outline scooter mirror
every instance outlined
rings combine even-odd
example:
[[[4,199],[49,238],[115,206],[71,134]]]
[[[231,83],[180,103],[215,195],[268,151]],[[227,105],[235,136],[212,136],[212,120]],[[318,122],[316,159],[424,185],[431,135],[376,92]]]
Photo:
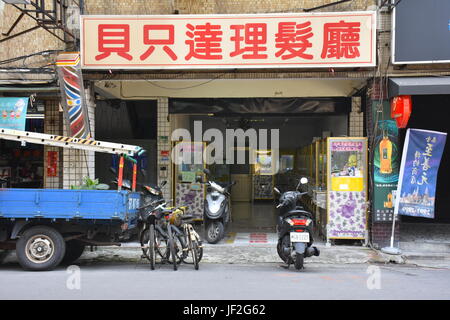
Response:
[[[160,187],[164,187],[167,183],[167,182],[165,179],[163,182],[162,180]]]
[[[281,194],[280,190],[277,188],[275,186],[273,190],[278,194]]]
[[[117,174],[117,170],[115,168],[111,167],[109,168],[110,172],[111,172],[115,174]]]
[[[300,183],[303,184],[307,184],[308,183],[308,179],[306,177],[302,177],[300,180]]]

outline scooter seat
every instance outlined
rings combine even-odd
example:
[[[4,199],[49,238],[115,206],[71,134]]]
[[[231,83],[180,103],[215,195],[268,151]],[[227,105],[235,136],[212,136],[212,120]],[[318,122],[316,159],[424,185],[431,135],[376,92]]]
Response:
[[[286,218],[292,216],[305,216],[312,219],[313,217],[311,213],[307,211],[303,210],[296,210],[298,209],[290,211],[282,216],[284,217],[282,218]]]

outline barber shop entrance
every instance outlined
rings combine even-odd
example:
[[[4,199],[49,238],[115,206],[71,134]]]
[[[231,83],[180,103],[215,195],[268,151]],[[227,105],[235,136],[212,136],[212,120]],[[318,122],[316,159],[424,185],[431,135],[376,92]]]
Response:
[[[224,187],[234,183],[230,190],[231,210],[230,232],[274,232],[277,218],[274,186],[282,192],[296,189],[300,177],[307,177],[311,183],[301,187],[312,192],[318,183],[310,165],[312,156],[309,152],[313,144],[332,136],[347,136],[352,99],[348,97],[311,98],[177,98],[169,99],[169,111],[171,118],[175,120],[177,129],[186,129],[195,140],[200,132],[201,141],[194,141],[194,152],[206,152],[201,165],[174,164],[173,174],[173,191],[177,204],[189,202],[194,204],[193,210],[198,210],[198,216],[202,216],[208,201],[207,195],[210,190],[201,186],[198,181],[202,179],[212,180]],[[208,149],[218,137],[224,137],[223,148]],[[207,168],[211,173],[203,178],[202,168]],[[172,132],[172,140],[177,138],[176,132]],[[306,202],[311,197],[305,197]]]
[[[283,191],[296,188],[299,177],[306,176],[310,182],[302,186],[309,196],[305,201],[309,210],[314,211],[325,235],[328,221],[327,189],[333,182],[333,196],[345,205],[341,192],[349,192],[351,200],[344,218],[342,212],[336,212],[335,217],[346,220],[348,224],[334,223],[338,228],[344,225],[346,230],[335,230],[333,237],[364,239],[366,235],[366,212],[361,203],[365,203],[367,192],[366,144],[361,106],[365,88],[376,64],[376,12],[356,12],[226,15],[188,15],[144,16],[139,19],[133,16],[96,16],[82,17],[80,28],[83,32],[82,53],[82,67],[86,69],[102,69],[112,75],[96,79],[95,91],[105,98],[132,101],[156,100],[156,161],[156,182],[169,181],[163,189],[164,198],[173,200],[174,205],[188,205],[190,213],[203,220],[206,194],[204,168],[211,170],[210,178],[223,185],[236,181],[230,192],[231,208],[231,228],[237,230],[275,230],[276,222],[273,187],[277,186]],[[204,136],[208,134],[226,137],[229,130],[250,135],[254,133],[258,139],[243,138],[241,145],[235,137],[219,151],[214,151],[214,157],[221,161],[208,162],[203,155],[216,140]],[[188,150],[193,157],[200,155],[200,163],[175,163]],[[239,158],[241,154],[244,161],[230,161],[230,157]],[[121,36],[110,43],[110,37]],[[351,218],[356,211],[359,220]],[[262,136],[267,138],[266,143],[261,143]],[[188,141],[190,146],[179,145]]]
[[[365,209],[359,205],[364,202],[367,179],[367,165],[364,143],[364,114],[361,107],[365,105],[365,92],[368,78],[336,79],[275,79],[279,73],[273,73],[267,78],[263,79],[168,80],[103,80],[95,83],[95,90],[104,97],[112,97],[123,101],[105,99],[97,111],[107,108],[109,116],[98,113],[97,121],[104,122],[104,126],[98,129],[98,135],[113,129],[117,141],[125,141],[117,125],[110,125],[129,118],[112,111],[111,106],[133,106],[137,127],[150,132],[151,126],[145,125],[145,120],[156,124],[155,135],[141,138],[154,140],[154,150],[150,148],[148,166],[156,171],[146,178],[156,177],[151,182],[160,184],[167,181],[163,189],[165,199],[172,200],[173,205],[187,205],[190,214],[194,215],[199,223],[204,223],[205,201],[208,195],[208,189],[204,182],[209,179],[223,186],[236,182],[230,189],[231,219],[227,229],[228,233],[274,233],[277,220],[275,186],[281,191],[295,190],[301,177],[306,177],[309,183],[300,186],[300,190],[308,193],[303,200],[305,207],[314,214],[320,236],[328,240],[327,225],[331,223],[342,230],[329,237],[340,238],[340,233],[349,231],[345,238],[364,240],[367,229]],[[337,201],[348,211],[343,219],[342,213],[336,211],[332,218],[350,221],[344,225],[330,220],[327,197],[335,191]],[[194,162],[177,162],[187,150],[190,152]],[[347,178],[358,180],[358,184],[333,182]],[[209,149],[219,141],[223,143],[221,149]],[[350,192],[355,202],[347,203]],[[211,172],[207,177],[202,170],[206,168]],[[216,73],[226,78],[227,73]],[[152,166],[150,157],[157,162]],[[354,213],[360,220],[352,218]],[[333,205],[332,210],[341,208]],[[345,193],[347,198],[339,197]],[[152,109],[151,115],[145,116]]]

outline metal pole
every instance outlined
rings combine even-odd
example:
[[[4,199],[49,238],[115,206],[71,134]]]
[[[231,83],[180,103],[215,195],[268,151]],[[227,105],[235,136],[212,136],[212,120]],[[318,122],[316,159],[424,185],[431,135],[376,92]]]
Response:
[[[136,190],[137,171],[137,164],[135,163],[133,163],[133,169],[132,186],[132,191],[135,192]]]
[[[123,182],[123,178],[124,162],[124,158],[122,154],[120,157],[119,165],[118,180],[118,191],[121,191]]]

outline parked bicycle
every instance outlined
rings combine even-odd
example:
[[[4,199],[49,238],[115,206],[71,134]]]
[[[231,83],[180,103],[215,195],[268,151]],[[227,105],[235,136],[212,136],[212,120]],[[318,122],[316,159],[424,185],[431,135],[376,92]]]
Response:
[[[158,221],[160,221],[163,215],[161,211],[164,207],[165,203],[164,199],[160,199],[147,204],[140,208],[141,212],[141,217],[144,223],[140,238],[141,246],[144,255],[150,262],[151,269],[155,270],[156,257],[157,253],[160,256],[163,262],[168,259],[167,256],[168,252],[167,249],[168,245],[166,236]]]
[[[181,227],[185,240],[186,248],[184,248],[183,261],[188,264],[193,264],[195,269],[198,270],[199,268],[199,263],[202,258],[203,254],[203,246],[200,237],[192,225],[193,217],[192,215],[186,215],[186,214],[181,217],[182,223]],[[192,262],[187,259],[190,255],[192,258]]]
[[[163,213],[165,217],[164,221],[166,221],[164,225],[167,236],[170,253],[168,256],[170,256],[169,263],[172,264],[175,271],[177,270],[179,264],[183,261],[184,257],[185,248],[186,248],[185,238],[183,234],[178,227],[180,227],[182,223],[181,222],[182,217],[187,208],[182,206],[174,208],[167,208],[163,209]]]
[[[140,237],[141,247],[144,255],[150,262],[151,269],[154,270],[158,255],[163,263],[167,262],[173,265],[174,270],[177,270],[180,263],[193,264],[197,271],[199,268],[199,263],[203,255],[203,247],[201,239],[199,235],[195,230],[192,224],[194,216],[186,214],[187,207],[183,206],[173,207],[167,207],[167,202],[161,198],[150,202],[146,201],[146,204],[140,208],[141,212],[141,219],[143,222],[143,230]]]

